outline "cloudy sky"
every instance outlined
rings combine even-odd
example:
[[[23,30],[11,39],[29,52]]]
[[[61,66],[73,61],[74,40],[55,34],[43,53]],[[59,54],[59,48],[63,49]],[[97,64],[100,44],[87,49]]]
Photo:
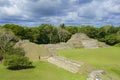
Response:
[[[8,23],[12,23],[29,26],[36,26],[42,23],[50,23],[56,25],[60,25],[58,24],[64,23],[68,25],[86,25],[101,26],[107,24],[113,25],[116,26],[120,26],[120,0],[0,0],[0,25],[2,25]]]

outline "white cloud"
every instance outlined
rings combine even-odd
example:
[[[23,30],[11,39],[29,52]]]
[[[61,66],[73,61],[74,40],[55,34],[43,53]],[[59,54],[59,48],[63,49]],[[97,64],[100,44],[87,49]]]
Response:
[[[87,23],[94,25],[97,23],[97,24],[108,23],[108,22],[112,24],[118,24],[120,19],[120,0],[0,0],[0,19],[7,22],[5,23],[7,23],[8,19],[13,20],[13,22],[20,23],[26,24],[28,22],[31,24],[32,22],[32,25],[36,23],[37,24],[40,22],[51,22],[52,24],[67,23],[85,24],[89,24]],[[25,22],[26,19],[26,23]]]
[[[109,0],[105,2],[104,1],[103,5],[106,10],[113,13],[120,13],[120,1],[118,0]]]
[[[16,5],[15,5],[11,7],[3,7],[3,12],[2,10],[3,13],[8,15],[9,16],[13,16],[20,15],[21,11],[18,9]]]

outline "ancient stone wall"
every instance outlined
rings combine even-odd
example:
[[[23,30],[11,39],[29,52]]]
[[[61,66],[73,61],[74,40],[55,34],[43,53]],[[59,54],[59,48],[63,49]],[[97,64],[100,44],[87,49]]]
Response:
[[[44,47],[50,50],[58,50],[67,49],[71,49],[73,47],[69,44],[64,43],[60,43],[58,44],[48,44],[44,45]]]

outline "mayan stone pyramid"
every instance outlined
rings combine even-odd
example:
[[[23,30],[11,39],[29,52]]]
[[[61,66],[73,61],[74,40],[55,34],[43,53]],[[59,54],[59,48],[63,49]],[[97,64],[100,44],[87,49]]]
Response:
[[[106,43],[100,42],[98,40],[90,38],[85,34],[83,33],[77,33],[73,35],[72,34],[71,40],[70,38],[67,42],[67,44],[69,44],[75,48],[95,48],[106,47],[109,45],[104,44]]]

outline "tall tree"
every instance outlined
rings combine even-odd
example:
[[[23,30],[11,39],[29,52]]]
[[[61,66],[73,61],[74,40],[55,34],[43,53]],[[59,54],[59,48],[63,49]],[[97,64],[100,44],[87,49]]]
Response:
[[[79,32],[87,34],[88,36],[92,38],[96,38],[97,37],[98,29],[92,26],[81,26]]]
[[[4,27],[3,28],[11,29],[17,37],[22,38],[20,39],[24,39],[25,31],[24,32],[24,27],[20,26],[21,25],[11,24],[6,24],[2,26]]]
[[[58,27],[58,35],[60,42],[65,42],[69,39],[71,35],[70,32],[69,32],[66,30],[60,27]]]
[[[1,29],[0,30],[0,62],[3,58],[4,54],[6,54],[7,51],[8,53],[9,49],[10,51],[13,46],[14,44],[15,43],[13,42],[18,40],[15,36],[13,32],[11,30]]]
[[[78,27],[70,26],[66,26],[68,27],[64,28],[72,34],[78,33]]]
[[[18,40],[14,34],[11,30],[3,29],[1,29],[0,32],[0,49],[2,52],[6,52],[12,45],[13,47],[13,41],[17,41]]]
[[[114,27],[110,25],[103,25],[105,26],[101,27],[104,31],[106,35],[109,35],[117,32],[118,31],[117,28]]]

